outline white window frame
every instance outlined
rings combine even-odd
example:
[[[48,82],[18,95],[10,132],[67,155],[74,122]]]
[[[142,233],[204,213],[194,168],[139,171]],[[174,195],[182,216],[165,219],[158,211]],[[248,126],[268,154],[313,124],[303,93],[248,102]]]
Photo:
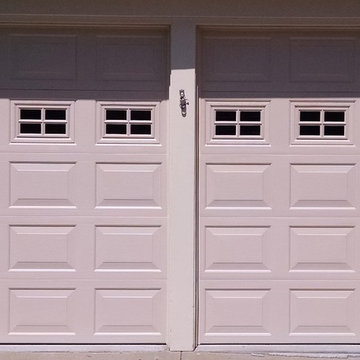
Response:
[[[75,139],[74,138],[74,101],[41,101],[19,100],[15,100],[11,102],[10,122],[11,121],[10,131],[11,143],[57,143],[55,144],[64,143],[74,143]],[[48,123],[66,123],[66,134],[45,134],[42,130],[41,134],[20,134],[20,123],[27,123],[25,122],[34,123],[40,123],[42,128]],[[23,109],[28,109],[41,110],[41,119],[34,121],[20,121],[20,111]],[[48,109],[53,110],[62,109],[66,111],[66,120],[52,120],[46,121],[44,118],[44,112]]]
[[[97,144],[143,144],[141,145],[151,144],[155,145],[161,143],[160,134],[161,134],[160,127],[161,127],[160,120],[160,102],[137,102],[99,101],[97,104]],[[147,125],[151,125],[151,135],[146,135],[138,134],[130,135],[128,129],[126,134],[106,134],[106,123],[119,123],[122,121],[112,120],[106,120],[106,110],[123,110],[127,111],[127,120],[122,122],[127,125],[127,129],[132,123]],[[131,110],[147,110],[151,111],[151,121],[131,121],[129,118],[129,114]]]
[[[235,146],[264,145],[269,145],[269,121],[270,101],[246,100],[235,100],[227,99],[222,101],[206,101],[206,145],[231,145]],[[235,127],[236,124],[236,135],[216,135],[215,133],[216,111],[236,111],[236,121],[232,122]],[[240,135],[238,129],[241,124],[239,117],[241,111],[260,111],[260,122],[252,122],[254,123],[245,122],[249,125],[261,125],[261,131],[260,136],[256,135]],[[223,121],[222,124],[226,125],[231,123]]]
[[[291,140],[292,145],[338,145],[353,145],[354,111],[355,100],[319,100],[294,100],[290,101]],[[344,136],[324,136],[323,132],[325,124],[323,117],[325,111],[343,111],[345,116],[343,124],[344,126]],[[320,126],[320,135],[300,135],[300,124],[307,125],[305,122],[300,122],[300,111],[316,111],[320,112],[320,122],[312,122],[311,125]],[[336,124],[330,121],[329,125],[334,125]]]

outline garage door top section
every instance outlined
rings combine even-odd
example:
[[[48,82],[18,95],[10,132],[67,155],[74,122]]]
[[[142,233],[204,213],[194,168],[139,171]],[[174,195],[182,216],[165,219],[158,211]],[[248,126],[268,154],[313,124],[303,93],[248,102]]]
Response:
[[[288,32],[272,31],[262,32],[258,31],[248,32],[224,31],[204,31],[200,48],[201,62],[201,79],[203,91],[239,91],[248,93],[253,91],[258,92],[271,92],[272,96],[279,95],[286,95],[289,91],[313,93],[328,92],[355,91],[359,90],[360,76],[357,65],[357,60],[359,56],[359,40],[357,32],[336,32],[324,31],[320,32],[308,31],[296,31]]]
[[[167,61],[167,32],[161,29],[145,29],[131,30],[121,29],[116,31],[104,30],[91,31],[70,29],[66,30],[42,29],[26,30],[10,29],[0,34],[0,46],[3,50],[0,54],[0,67],[8,70],[0,73],[0,89],[30,89],[34,90],[55,89],[77,90],[160,91],[166,91],[168,82],[166,77]]]

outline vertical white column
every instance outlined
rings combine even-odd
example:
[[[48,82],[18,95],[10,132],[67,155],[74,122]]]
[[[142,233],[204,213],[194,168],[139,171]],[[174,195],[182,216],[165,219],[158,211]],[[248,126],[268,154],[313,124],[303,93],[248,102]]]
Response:
[[[169,238],[168,267],[169,271],[168,292],[168,343],[171,351],[180,351],[193,350],[195,343],[195,267],[196,185],[196,173],[195,169],[196,153],[195,131],[196,117],[196,88],[195,71],[196,49],[196,25],[189,23],[173,23],[171,29],[171,68],[169,112]],[[186,116],[182,116],[179,104],[180,99],[179,94],[180,89],[184,90],[188,102]]]

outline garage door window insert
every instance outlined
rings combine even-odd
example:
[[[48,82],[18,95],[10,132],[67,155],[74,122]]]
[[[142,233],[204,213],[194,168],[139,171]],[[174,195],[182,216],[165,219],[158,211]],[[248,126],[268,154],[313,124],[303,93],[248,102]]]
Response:
[[[152,117],[152,113],[151,109],[106,109],[105,120],[105,137],[152,137],[152,130],[153,124]]]
[[[328,137],[330,136],[344,137],[345,133],[345,111],[316,111],[300,110],[299,117],[299,136],[305,136]]]
[[[20,102],[14,101],[12,104],[12,120],[13,124],[12,129],[12,142],[71,142],[72,125],[72,108],[73,104],[68,102],[54,103],[53,102],[39,103],[28,101]]]
[[[19,136],[56,136],[67,137],[67,110],[63,108],[19,108]]]
[[[214,138],[221,137],[243,138],[247,137],[256,138],[262,137],[262,120],[261,111],[257,110],[221,110],[215,110],[215,131]]]
[[[296,104],[292,103],[293,109],[292,113],[293,117],[292,121],[293,127],[293,144],[347,144],[352,143],[351,138],[352,133],[351,129],[352,125],[352,115],[354,103],[331,102],[322,104],[318,103],[313,105],[309,103],[305,104],[298,103]]]

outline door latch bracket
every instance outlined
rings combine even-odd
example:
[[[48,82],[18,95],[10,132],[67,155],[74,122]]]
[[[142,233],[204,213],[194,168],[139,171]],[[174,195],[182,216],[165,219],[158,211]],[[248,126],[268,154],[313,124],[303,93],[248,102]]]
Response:
[[[189,103],[187,99],[186,100],[185,92],[182,88],[179,92],[180,96],[180,105],[179,105],[181,109],[181,113],[183,117],[186,117],[187,113],[187,105],[189,105]]]

